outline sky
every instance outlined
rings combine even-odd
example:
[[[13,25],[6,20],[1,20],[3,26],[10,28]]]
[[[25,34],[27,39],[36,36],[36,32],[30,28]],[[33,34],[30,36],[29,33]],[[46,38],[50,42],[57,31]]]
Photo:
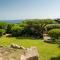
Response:
[[[23,19],[38,19],[51,18],[51,19],[56,18],[60,18],[60,0],[0,0],[0,20],[10,20]]]

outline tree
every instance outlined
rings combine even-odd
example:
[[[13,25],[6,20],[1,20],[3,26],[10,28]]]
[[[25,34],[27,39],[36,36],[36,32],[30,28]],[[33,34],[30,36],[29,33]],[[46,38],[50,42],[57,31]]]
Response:
[[[7,26],[6,33],[11,33],[11,28],[15,25],[13,24],[8,24]]]
[[[15,37],[20,36],[21,32],[21,30],[24,28],[17,25],[15,25],[11,28],[11,32],[12,36],[17,36]]]

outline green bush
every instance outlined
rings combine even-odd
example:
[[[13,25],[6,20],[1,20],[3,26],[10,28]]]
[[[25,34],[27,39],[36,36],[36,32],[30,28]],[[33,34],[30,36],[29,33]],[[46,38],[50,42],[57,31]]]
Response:
[[[50,36],[53,38],[58,39],[60,36],[60,29],[53,29],[49,31],[48,34]]]
[[[51,30],[52,29],[60,28],[60,24],[47,24],[45,27],[47,31]]]
[[[4,29],[0,29],[0,35],[1,37],[4,33],[5,35],[5,30]]]
[[[54,20],[58,23],[60,23],[60,18]]]
[[[7,26],[6,33],[11,33],[11,28],[15,25],[13,24],[8,24]]]
[[[7,29],[7,23],[5,22],[0,22],[0,29]]]
[[[37,37],[42,38],[45,25],[44,23],[46,22],[42,23],[44,22],[41,20],[36,20],[36,21],[32,19],[33,20],[24,20],[20,25],[19,23],[20,27],[22,27],[20,26],[24,27],[23,31],[20,33],[24,36]]]
[[[11,32],[12,36],[19,36],[20,35],[20,31],[24,28],[22,27],[18,27],[20,26],[16,25],[11,28]]]

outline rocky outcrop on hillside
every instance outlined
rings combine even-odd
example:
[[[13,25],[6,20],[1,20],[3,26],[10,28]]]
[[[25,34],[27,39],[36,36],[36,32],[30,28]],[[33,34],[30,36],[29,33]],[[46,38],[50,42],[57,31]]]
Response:
[[[38,60],[38,51],[37,50],[36,47],[31,47],[31,48],[23,48],[22,46],[16,45],[15,44],[11,44],[12,45],[11,47],[0,47],[0,60]],[[13,47],[12,46],[13,46]]]

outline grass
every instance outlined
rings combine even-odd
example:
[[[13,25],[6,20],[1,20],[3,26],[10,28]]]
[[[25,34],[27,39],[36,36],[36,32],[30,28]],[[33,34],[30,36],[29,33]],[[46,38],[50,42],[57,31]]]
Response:
[[[60,55],[60,47],[59,49],[57,44],[51,44],[43,42],[41,39],[34,39],[36,40],[30,39],[18,39],[14,37],[6,37],[4,36],[0,38],[0,45],[7,46],[8,46],[12,43],[13,43],[24,46],[25,47],[27,47],[36,46],[38,50],[39,54],[39,60],[51,60],[52,57],[56,57]]]

